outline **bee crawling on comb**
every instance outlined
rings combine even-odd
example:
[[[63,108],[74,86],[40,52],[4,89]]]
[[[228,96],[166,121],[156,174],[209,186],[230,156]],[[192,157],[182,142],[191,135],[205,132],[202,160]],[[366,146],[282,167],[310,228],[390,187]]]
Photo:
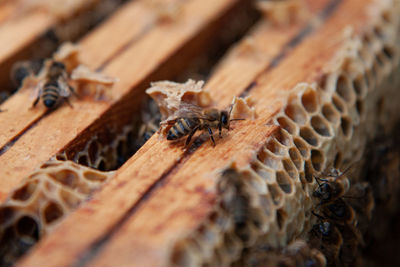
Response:
[[[188,146],[194,134],[199,130],[207,130],[211,140],[215,147],[215,141],[213,131],[212,129],[218,129],[220,139],[222,136],[222,128],[229,130],[231,121],[242,120],[245,119],[231,119],[232,106],[229,112],[225,110],[219,110],[214,108],[204,109],[198,106],[191,104],[183,104],[182,102],[179,108],[174,115],[174,118],[161,123],[171,126],[167,133],[167,140],[177,140],[185,136],[188,136],[185,141],[185,145]]]
[[[41,98],[42,98],[44,105],[49,109],[55,108],[59,105],[64,101],[65,101],[72,107],[68,100],[71,94],[72,93],[76,95],[74,88],[67,83],[68,76],[65,65],[61,62],[57,61],[52,61],[49,67],[45,76],[44,80],[38,84],[38,93],[36,98],[31,107],[35,107]]]

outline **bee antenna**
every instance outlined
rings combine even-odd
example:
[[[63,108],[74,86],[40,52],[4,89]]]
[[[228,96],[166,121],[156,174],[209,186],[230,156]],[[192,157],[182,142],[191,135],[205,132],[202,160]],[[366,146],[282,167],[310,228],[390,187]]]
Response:
[[[228,114],[229,118],[231,114],[233,109],[233,103],[230,107],[230,109]]]
[[[238,119],[230,119],[230,121],[237,121],[244,120],[246,119],[240,118]]]

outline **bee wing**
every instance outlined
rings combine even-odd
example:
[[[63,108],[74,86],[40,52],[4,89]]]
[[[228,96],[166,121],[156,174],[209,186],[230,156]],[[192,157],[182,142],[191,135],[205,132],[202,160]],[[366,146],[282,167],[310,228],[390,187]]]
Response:
[[[196,105],[185,103],[181,103],[178,110],[174,113],[174,117],[180,118],[184,117],[193,118],[203,118],[205,117],[202,108]]]
[[[65,97],[69,97],[71,93],[69,86],[67,83],[66,79],[62,77],[60,77],[57,82],[58,82],[58,85],[60,89],[60,96]]]

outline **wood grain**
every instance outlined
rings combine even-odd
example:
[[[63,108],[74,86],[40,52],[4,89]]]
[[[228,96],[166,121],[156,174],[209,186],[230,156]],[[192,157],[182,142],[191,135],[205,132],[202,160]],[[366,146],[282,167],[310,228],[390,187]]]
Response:
[[[136,266],[159,265],[165,262],[169,246],[175,239],[197,226],[210,210],[215,197],[214,184],[218,169],[226,165],[234,159],[243,165],[247,164],[254,154],[275,129],[265,125],[269,117],[281,107],[281,102],[286,94],[274,98],[280,90],[279,82],[287,71],[287,67],[267,68],[279,56],[283,47],[299,34],[305,25],[297,25],[285,30],[267,27],[263,22],[251,35],[255,47],[248,51],[248,42],[243,42],[227,56],[225,61],[211,78],[207,86],[219,107],[225,107],[230,103],[232,96],[240,94],[253,82],[257,82],[251,92],[257,100],[258,109],[264,110],[258,120],[237,123],[233,130],[225,134],[223,139],[217,141],[217,148],[212,148],[207,140],[193,155],[189,152],[185,153],[182,146],[172,144],[155,136],[148,141],[117,173],[113,180],[86,205],[81,208],[63,223],[58,230],[42,242],[36,250],[20,265],[25,266],[46,262],[53,266],[67,266],[75,263],[79,265],[111,266],[115,264],[125,264],[135,262]],[[317,40],[319,46],[325,36],[318,31],[319,35],[307,43],[291,49],[302,52]],[[268,83],[259,83],[262,79],[278,69],[280,74],[276,78],[277,83],[271,88]],[[302,76],[291,82],[296,83],[310,74],[303,71]],[[341,39],[328,49],[331,56]],[[320,2],[320,11],[328,2]],[[303,57],[301,62],[297,62],[295,66],[309,60]],[[76,221],[87,222],[77,226]],[[353,5],[360,3],[352,0]],[[334,16],[339,17],[338,10]],[[59,247],[66,248],[62,252]],[[163,219],[158,221],[158,215]],[[133,245],[135,251],[130,250]],[[80,256],[81,260],[75,261]]]
[[[132,119],[133,111],[139,107],[140,98],[149,80],[160,79],[167,77],[182,70],[188,60],[184,56],[198,53],[198,49],[205,48],[189,45],[194,41],[206,37],[220,27],[218,23],[225,13],[246,1],[227,0],[215,2],[211,0],[206,3],[201,0],[193,0],[184,3],[182,7],[182,15],[179,19],[166,23],[162,23],[150,31],[142,38],[128,47],[104,68],[104,73],[114,77],[118,77],[119,81],[112,90],[112,100],[101,102],[88,99],[82,99],[72,102],[74,109],[65,105],[44,117],[14,143],[0,158],[0,165],[5,166],[0,170],[1,199],[27,175],[45,161],[67,146],[73,146],[90,138],[94,132],[104,129],[104,124],[112,128],[111,122],[122,125]],[[75,118],[66,123],[64,118]],[[27,102],[27,96],[19,101]],[[185,53],[185,46],[189,47]],[[42,145],[44,141],[47,145]]]

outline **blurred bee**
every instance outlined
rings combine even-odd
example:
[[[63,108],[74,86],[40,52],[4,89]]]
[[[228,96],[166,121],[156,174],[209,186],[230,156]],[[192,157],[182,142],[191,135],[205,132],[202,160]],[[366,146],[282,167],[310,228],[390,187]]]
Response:
[[[141,124],[139,128],[138,137],[136,144],[138,150],[141,146],[143,146],[146,141],[150,139],[152,135],[158,131],[160,122],[161,120],[161,115],[158,107],[156,102],[154,100],[150,99],[148,101],[144,101],[146,102],[141,110]]]
[[[218,185],[218,192],[224,196],[223,205],[224,207],[232,217],[233,222],[236,235],[244,241],[248,241],[250,238],[247,227],[248,223],[254,218],[250,203],[250,198],[249,194],[245,191],[246,185],[240,173],[233,168],[229,168],[224,170],[222,174],[221,179]]]
[[[221,111],[213,108],[209,109],[203,109],[198,106],[190,104],[181,104],[180,108],[175,115],[176,119],[169,120],[165,123],[171,126],[167,134],[167,140],[176,140],[181,138],[185,136],[188,136],[185,143],[186,147],[190,143],[191,139],[197,130],[207,130],[209,134],[211,140],[215,147],[215,142],[212,129],[218,129],[220,139],[222,136],[222,128],[229,130],[230,124],[231,121],[240,120],[244,119],[230,119],[230,115],[232,110],[232,106],[229,112],[224,110]]]
[[[40,71],[41,67],[42,69],[43,61],[41,60],[35,60],[33,61],[21,61],[17,62],[13,65],[11,69],[11,74],[10,72],[12,82],[16,89],[20,88],[27,77],[37,75]]]
[[[339,230],[334,223],[327,219],[313,212],[312,212],[314,216],[318,217],[319,223],[315,224],[312,228],[309,242],[312,247],[317,249],[321,251],[325,256],[327,260],[328,266],[338,265],[339,256],[341,248],[343,244],[343,239],[341,234]]]
[[[76,95],[74,89],[68,84],[67,79],[67,74],[65,65],[61,62],[57,61],[52,61],[49,67],[45,76],[44,80],[39,83],[38,87],[39,91],[36,99],[33,103],[32,107],[36,106],[42,96],[43,103],[48,109],[52,109],[56,107],[64,101],[64,100],[72,107],[68,100],[72,92]]]
[[[350,182],[347,176],[345,175],[352,166],[340,173],[340,170],[333,168],[327,173],[323,174],[324,178],[315,177],[316,181],[318,184],[318,188],[314,191],[313,196],[319,198],[322,204],[334,201],[342,196],[349,190],[350,186]]]
[[[339,198],[332,202],[325,205],[323,205],[322,210],[323,214],[328,218],[336,222],[336,223],[343,224],[353,225],[353,224],[356,219],[355,213],[352,207],[345,202],[342,198]]]

